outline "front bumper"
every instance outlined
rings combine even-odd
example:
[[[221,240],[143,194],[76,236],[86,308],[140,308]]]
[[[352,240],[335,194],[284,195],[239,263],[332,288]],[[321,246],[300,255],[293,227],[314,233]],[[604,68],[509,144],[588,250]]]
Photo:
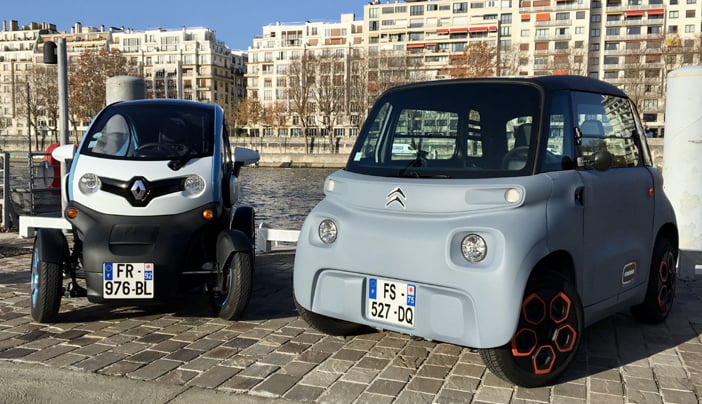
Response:
[[[225,227],[225,212],[219,204],[213,203],[180,214],[148,217],[136,216],[108,215],[97,212],[75,202],[71,202],[66,208],[77,208],[80,214],[74,219],[69,219],[82,242],[82,264],[85,271],[89,301],[97,303],[109,302],[120,303],[133,303],[161,301],[174,297],[187,285],[181,283],[182,273],[186,271],[198,271],[205,262],[214,262],[216,241],[219,231]],[[103,299],[103,267],[103,263],[154,263],[154,298],[146,300],[120,299]],[[201,217],[204,209],[212,209],[215,213],[215,218],[207,221]]]
[[[298,240],[294,270],[294,295],[302,306],[316,313],[373,327],[478,348],[496,347],[507,343],[515,332],[524,291],[530,271],[545,251],[543,210],[527,207],[478,215],[446,216],[377,215],[369,212],[352,212],[324,200],[308,217]],[[379,278],[416,285],[415,325],[411,328],[370,319],[367,311],[369,278]],[[469,233],[479,234],[487,240],[489,252],[486,260],[477,264],[469,264],[460,253],[460,241]],[[325,218],[331,218],[337,223],[339,234],[336,242],[327,246],[318,239],[317,226]],[[514,229],[530,229],[527,233]]]

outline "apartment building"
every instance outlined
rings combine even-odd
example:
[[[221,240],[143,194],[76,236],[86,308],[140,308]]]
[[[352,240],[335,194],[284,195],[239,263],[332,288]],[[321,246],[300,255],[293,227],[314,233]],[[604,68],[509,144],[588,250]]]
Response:
[[[363,22],[355,20],[355,14],[342,14],[340,22],[310,22],[287,24],[278,23],[263,27],[263,34],[253,38],[253,45],[248,49],[247,84],[248,97],[260,101],[263,106],[272,109],[279,110],[289,116],[277,135],[300,135],[301,119],[306,120],[312,134],[326,126],[324,120],[332,119],[336,136],[353,135],[362,119],[360,111],[365,108],[350,97],[354,92],[349,86],[358,85],[364,78],[354,66],[354,61],[360,61],[364,42]],[[338,93],[341,97],[339,111],[332,117],[321,117],[313,109],[308,116],[302,117],[295,113],[291,93],[290,75],[299,75],[299,66],[296,71],[294,65],[302,60],[303,55],[309,55],[320,63],[327,63],[329,67],[319,79],[323,81],[328,79],[332,86],[346,90]],[[273,135],[273,129],[264,127],[263,135]]]
[[[368,92],[371,100],[388,86],[410,81],[447,78],[446,68],[471,43],[484,42],[496,49],[495,76],[534,76],[552,74],[586,75],[608,81],[623,88],[637,103],[641,114],[653,132],[660,132],[663,126],[665,79],[668,72],[684,65],[700,63],[702,23],[700,0],[477,0],[467,1],[445,0],[375,0],[365,5],[361,29],[355,28],[356,37],[346,39],[345,52],[360,52],[367,61]],[[304,50],[333,50],[337,45],[316,41],[314,47],[308,40],[313,26],[316,33],[329,32],[340,23],[279,24],[263,27],[263,35],[255,38],[249,51],[251,55],[248,73],[249,96],[268,106],[284,98],[275,96],[286,92],[277,77],[290,58]],[[289,30],[302,34],[300,42],[280,41]]]
[[[244,99],[246,92],[246,82],[244,78],[247,54],[231,50],[223,43],[217,40],[215,31],[205,28],[185,28],[174,30],[161,29],[138,31],[122,27],[86,27],[77,22],[69,32],[58,32],[54,25],[33,23],[21,29],[15,20],[4,24],[0,36],[0,134],[23,135],[27,118],[19,116],[16,106],[18,92],[26,88],[24,71],[31,71],[37,63],[43,63],[43,44],[49,41],[58,42],[59,38],[65,38],[69,66],[76,61],[82,52],[106,50],[120,52],[131,61],[145,80],[147,98],[177,98],[219,104],[228,112],[233,111],[237,103]]]
[[[33,23],[21,27],[16,20],[2,21],[2,31],[0,31],[0,136],[8,134],[8,128],[15,128],[14,133],[21,136],[26,134],[26,119],[18,116],[18,109],[16,93],[22,91],[26,91],[25,81],[27,72],[32,71],[37,55],[36,50],[40,42],[41,36],[56,32],[56,27],[51,24],[41,23],[43,24]]]

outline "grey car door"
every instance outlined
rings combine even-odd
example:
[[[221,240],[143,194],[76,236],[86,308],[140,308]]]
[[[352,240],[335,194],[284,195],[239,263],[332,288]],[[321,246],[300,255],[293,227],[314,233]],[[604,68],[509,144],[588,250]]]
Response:
[[[583,207],[584,270],[583,301],[585,307],[602,302],[606,306],[616,303],[618,294],[640,282],[642,277],[641,270],[649,266],[654,206],[653,178],[646,164],[643,154],[648,152],[640,147],[641,138],[632,107],[627,99],[597,94],[574,92],[572,102],[578,147],[578,170],[583,186],[578,196]],[[607,169],[591,167],[595,158],[601,150],[606,150],[611,158],[611,163]]]

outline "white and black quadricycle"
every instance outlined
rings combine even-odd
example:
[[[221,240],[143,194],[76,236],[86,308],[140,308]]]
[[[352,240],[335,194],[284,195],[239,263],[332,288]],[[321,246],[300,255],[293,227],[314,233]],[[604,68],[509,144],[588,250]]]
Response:
[[[259,156],[256,151],[237,147],[232,151],[222,109],[216,105],[180,100],[139,100],[114,103],[106,107],[95,117],[77,149],[72,145],[60,146],[52,154],[59,161],[73,161],[65,182],[63,216],[70,222],[72,237],[67,237],[61,229],[40,229],[35,237],[31,269],[31,310],[33,318],[40,322],[55,322],[65,290],[71,297],[86,296],[93,303],[136,305],[168,301],[198,287],[209,292],[220,317],[228,320],[235,319],[243,312],[251,294],[254,254],[254,211],[250,206],[235,207],[239,192],[238,179],[241,166],[258,162]],[[85,275],[85,289],[76,281]],[[64,276],[71,279],[64,290]]]

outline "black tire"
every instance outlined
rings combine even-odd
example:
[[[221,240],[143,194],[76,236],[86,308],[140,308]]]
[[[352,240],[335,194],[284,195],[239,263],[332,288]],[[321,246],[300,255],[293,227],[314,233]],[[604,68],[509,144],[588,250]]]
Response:
[[[238,319],[244,311],[250,299],[252,287],[252,274],[253,270],[252,257],[249,252],[233,252],[223,267],[221,272],[218,276],[217,284],[219,287],[213,297],[213,302],[218,311],[218,316],[223,319],[231,321]]]
[[[499,377],[515,384],[526,387],[536,387],[550,384],[566,370],[576,355],[584,328],[582,303],[572,282],[560,273],[550,270],[543,270],[532,276],[527,285],[522,303],[517,331],[510,342],[500,347],[480,350],[481,357],[490,371]]]
[[[317,330],[333,336],[343,336],[356,335],[362,333],[367,332],[371,329],[360,324],[338,319],[315,313],[306,309],[300,305],[296,299],[294,299],[295,306],[301,318],[307,322],[311,326]]]
[[[676,265],[678,252],[671,241],[665,238],[661,238],[656,241],[653,253],[646,295],[642,304],[631,307],[632,315],[638,320],[644,322],[653,324],[661,322],[667,317],[672,308],[676,290],[676,282],[677,278]]]
[[[55,322],[59,311],[62,292],[62,285],[63,277],[61,263],[45,262],[40,259],[35,240],[31,264],[30,295],[32,317],[38,322],[45,323],[51,323]]]

